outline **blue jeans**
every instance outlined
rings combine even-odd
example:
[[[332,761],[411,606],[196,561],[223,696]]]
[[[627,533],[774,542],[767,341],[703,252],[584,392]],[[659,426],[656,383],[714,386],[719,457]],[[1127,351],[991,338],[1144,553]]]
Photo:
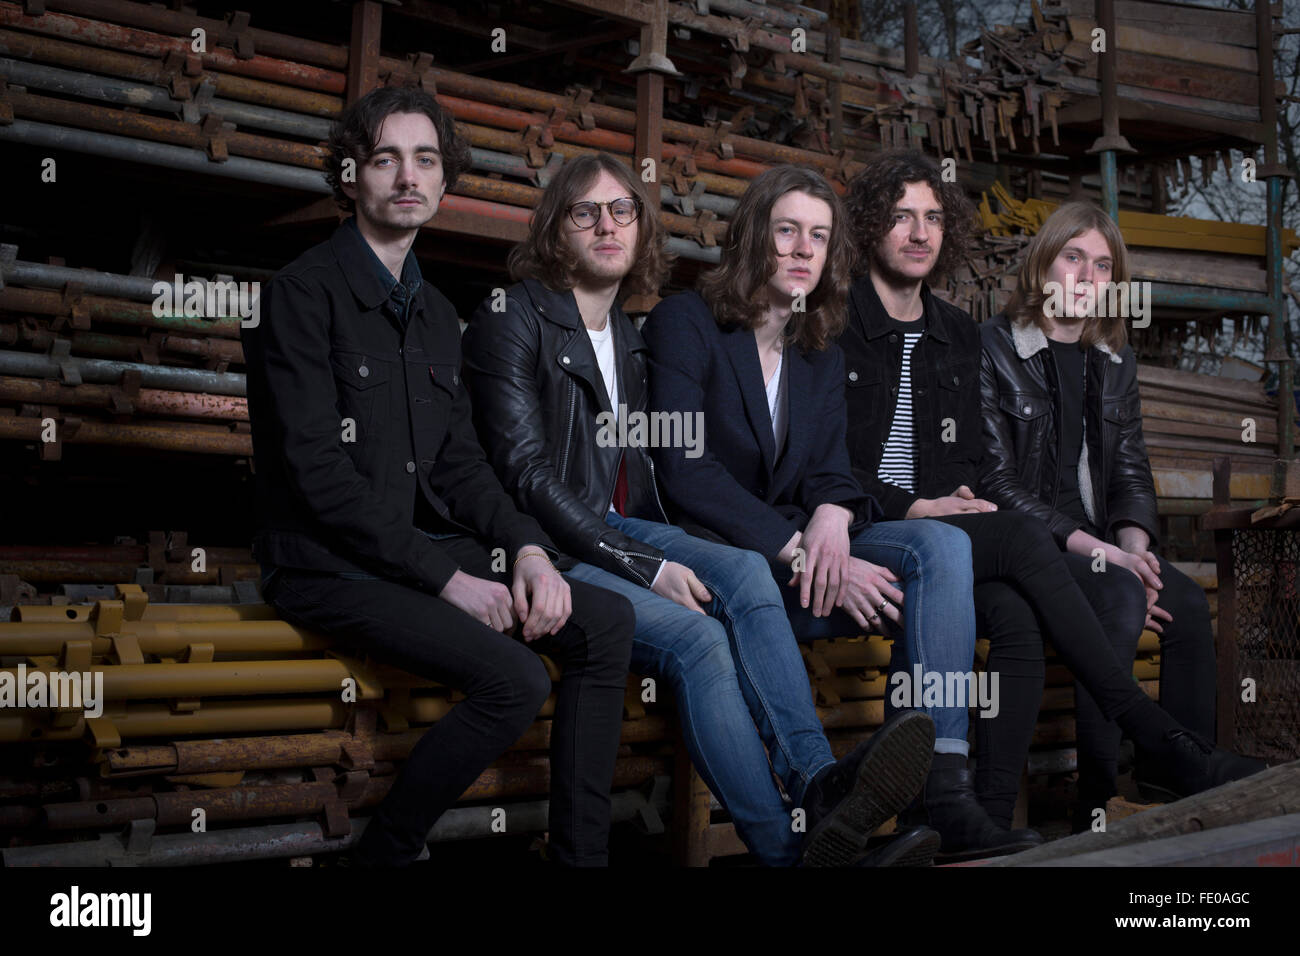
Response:
[[[974,667],[975,621],[970,538],[960,529],[929,519],[877,522],[850,540],[850,555],[887,568],[900,579],[897,588],[904,593],[901,641],[895,626],[882,616],[882,626],[894,632],[890,672],[886,693],[886,716],[896,709],[891,704],[897,671],[908,675],[910,688],[913,665],[920,665],[923,674],[967,673]],[[861,633],[860,627],[841,609],[819,618],[799,605],[799,589],[784,586],[791,576],[790,567],[773,563],[772,571],[781,585],[792,628],[801,642]],[[922,705],[921,709],[936,722],[935,752],[969,754],[967,707]]]
[[[668,681],[676,697],[684,735],[693,762],[711,790],[726,807],[751,852],[765,865],[789,865],[797,860],[802,835],[793,831],[791,816],[770,776],[774,770],[797,805],[815,774],[835,761],[816,714],[806,672],[780,596],[763,558],[754,553],[692,537],[676,526],[610,514],[606,521],[626,535],[662,550],[668,559],[689,567],[709,590],[713,600],[703,604],[708,616],[700,615],[627,580],[587,564],[578,564],[567,575],[625,595],[633,604],[636,620],[631,666],[634,671]]]

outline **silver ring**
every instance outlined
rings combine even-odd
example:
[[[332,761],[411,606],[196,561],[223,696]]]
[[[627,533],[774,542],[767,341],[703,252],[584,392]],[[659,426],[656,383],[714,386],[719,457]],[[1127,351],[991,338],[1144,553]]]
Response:
[[[877,606],[876,611],[884,612],[887,608],[891,606],[889,600],[882,600],[881,604]]]

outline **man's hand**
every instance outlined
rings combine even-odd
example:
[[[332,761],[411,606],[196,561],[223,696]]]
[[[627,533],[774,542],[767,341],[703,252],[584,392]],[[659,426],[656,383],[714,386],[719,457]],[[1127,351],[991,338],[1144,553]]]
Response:
[[[1138,576],[1146,589],[1158,591],[1164,587],[1158,575],[1159,564],[1150,552],[1134,554],[1113,545],[1102,544],[1107,564],[1116,564],[1126,568]]]
[[[702,614],[706,613],[700,605],[712,600],[710,593],[690,568],[672,561],[665,561],[652,589],[655,593],[689,609]]]
[[[802,534],[799,545],[804,551],[804,569],[792,575],[788,585],[799,583],[801,606],[807,608],[811,604],[814,616],[828,616],[839,601],[842,581],[849,559],[850,542],[848,530],[853,514],[845,507],[827,503],[819,506],[814,512]]]
[[[439,597],[495,630],[506,633],[515,625],[511,610],[511,597],[509,589],[503,584],[469,575],[458,569],[439,593]]]
[[[909,508],[905,516],[907,518],[939,517],[954,514],[992,512],[997,510],[996,503],[976,498],[968,486],[962,485],[952,495],[933,499],[918,498]]]
[[[570,586],[553,566],[545,552],[535,548],[521,549],[516,558],[512,588],[515,614],[523,623],[522,637],[527,642],[545,635],[555,635],[566,623],[572,611]]]
[[[1156,605],[1159,595],[1157,590],[1148,587],[1145,588],[1147,599],[1147,615],[1144,623],[1144,627],[1153,631],[1158,634],[1163,634],[1163,627],[1156,621],[1157,617],[1167,622],[1173,622],[1172,614]]]
[[[897,624],[901,623],[901,608],[904,598],[903,592],[893,586],[899,579],[890,569],[850,556],[845,574],[839,604],[865,631],[880,626],[882,614]]]
[[[1150,536],[1143,528],[1130,524],[1125,524],[1118,528],[1116,535],[1116,540],[1119,547],[1124,550],[1136,554],[1148,551],[1150,544]]]

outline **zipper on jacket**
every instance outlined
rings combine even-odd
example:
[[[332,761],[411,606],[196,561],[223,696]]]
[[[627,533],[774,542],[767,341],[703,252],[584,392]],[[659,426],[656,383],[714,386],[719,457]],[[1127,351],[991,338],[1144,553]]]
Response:
[[[625,551],[611,546],[602,541],[597,541],[598,547],[610,552],[614,559],[619,561],[648,588],[651,583],[634,567],[632,557],[642,557],[652,560],[656,559],[654,555],[645,554],[637,552]]]
[[[658,493],[654,466],[652,457],[647,454],[647,460],[650,466],[651,480],[656,502],[658,505],[665,524],[670,523],[664,507]]]
[[[562,451],[559,475],[559,483],[563,484],[567,478],[567,468],[575,423],[576,401],[576,388],[571,378],[567,379],[570,399],[569,408],[569,416],[565,442]]]

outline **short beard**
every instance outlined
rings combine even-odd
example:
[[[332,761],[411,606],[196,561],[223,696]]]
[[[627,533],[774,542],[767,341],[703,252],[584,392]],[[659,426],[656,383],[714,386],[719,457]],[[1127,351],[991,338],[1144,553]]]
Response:
[[[930,283],[937,273],[938,258],[936,257],[935,264],[925,276],[918,278],[906,275],[886,261],[878,254],[873,252],[870,258],[871,270],[878,274],[889,286],[910,286],[919,281],[923,283]]]

